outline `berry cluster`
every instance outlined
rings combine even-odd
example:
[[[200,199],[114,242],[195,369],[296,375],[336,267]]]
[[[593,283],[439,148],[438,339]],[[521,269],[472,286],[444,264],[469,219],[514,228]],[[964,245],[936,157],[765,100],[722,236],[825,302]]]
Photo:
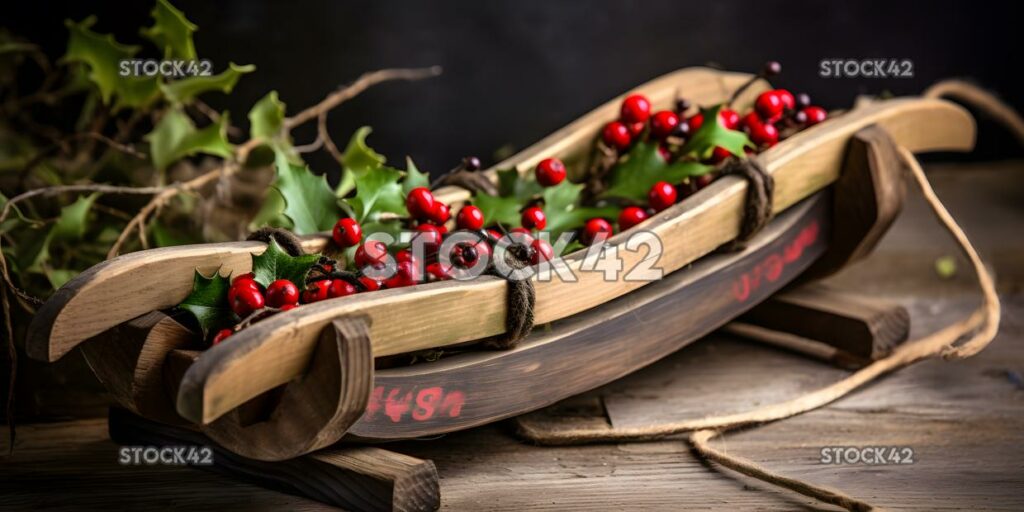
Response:
[[[258,284],[253,273],[246,273],[233,278],[227,296],[228,305],[232,312],[240,318],[254,320],[258,317],[278,311],[286,311],[294,308],[299,304],[300,298],[299,288],[296,284],[286,279],[275,280],[265,288]],[[212,340],[212,344],[218,344],[233,333],[233,329],[226,328],[218,331]]]

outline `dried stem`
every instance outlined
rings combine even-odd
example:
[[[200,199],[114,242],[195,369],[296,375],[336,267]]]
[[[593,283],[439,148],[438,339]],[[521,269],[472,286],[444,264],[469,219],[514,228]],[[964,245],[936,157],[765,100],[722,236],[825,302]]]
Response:
[[[344,157],[335,144],[329,134],[326,123],[328,112],[326,111],[318,115],[318,137],[323,143],[325,148],[339,163],[343,163]]]

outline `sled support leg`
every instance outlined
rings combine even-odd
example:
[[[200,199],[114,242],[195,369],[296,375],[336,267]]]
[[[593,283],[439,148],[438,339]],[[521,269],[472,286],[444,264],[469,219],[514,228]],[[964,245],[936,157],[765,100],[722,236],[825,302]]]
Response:
[[[440,507],[440,497],[438,475],[433,462],[369,446],[333,447],[285,461],[267,462],[244,458],[220,447],[198,432],[189,429],[169,426],[144,419],[124,409],[111,408],[109,418],[109,429],[112,440],[121,445],[144,446],[207,447],[211,450],[210,465],[197,465],[197,467],[291,494],[306,497],[348,510],[434,511]]]

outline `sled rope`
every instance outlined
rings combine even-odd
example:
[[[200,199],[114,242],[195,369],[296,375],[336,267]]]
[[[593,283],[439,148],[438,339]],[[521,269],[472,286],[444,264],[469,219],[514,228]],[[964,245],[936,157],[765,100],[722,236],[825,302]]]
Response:
[[[513,279],[511,275],[502,274],[492,265],[488,274],[503,278],[507,282],[506,295],[506,332],[501,336],[488,340],[485,345],[494,348],[505,350],[514,348],[520,341],[528,336],[532,330],[534,323],[534,311],[536,296],[532,279]],[[512,246],[506,251],[507,261],[513,268],[520,269],[529,265],[529,260]]]
[[[301,242],[298,236],[288,230],[282,228],[264,227],[250,234],[246,239],[248,241],[259,241],[269,244],[272,238],[291,256],[299,256],[305,253],[302,247]]]
[[[773,215],[774,180],[757,158],[749,158],[741,160],[736,160],[726,165],[722,171],[722,176],[737,175],[745,179],[748,183],[744,206],[744,210],[739,233],[737,238],[725,245],[724,249],[728,251],[742,250],[747,242],[769,223]]]
[[[691,431],[688,441],[699,455],[741,473],[822,501],[852,510],[874,510],[873,506],[838,491],[774,473],[748,460],[711,448],[708,442],[730,430],[780,420],[819,408],[840,398],[882,375],[927,358],[938,356],[948,359],[966,358],[979,352],[989,344],[997,332],[1001,311],[993,280],[974,247],[938,198],[912,153],[900,146],[898,155],[911,173],[926,201],[945,228],[955,239],[960,249],[970,261],[983,296],[982,305],[967,317],[932,334],[907,342],[887,356],[835,383],[791,400],[739,413],[642,427],[622,428],[577,428],[553,430],[537,429],[519,421],[517,430],[521,436],[541,444],[578,444],[592,442],[617,442],[651,440]]]

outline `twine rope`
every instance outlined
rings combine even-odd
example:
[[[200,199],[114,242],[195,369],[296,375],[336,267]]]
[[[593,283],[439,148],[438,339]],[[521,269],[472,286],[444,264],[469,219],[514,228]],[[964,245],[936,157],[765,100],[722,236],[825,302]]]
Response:
[[[748,183],[744,206],[744,210],[739,233],[736,239],[726,244],[723,249],[727,251],[736,251],[744,249],[747,242],[769,223],[773,216],[774,180],[757,158],[748,158],[741,160],[735,160],[724,167],[722,171],[723,176],[732,175],[737,175],[745,179]]]

